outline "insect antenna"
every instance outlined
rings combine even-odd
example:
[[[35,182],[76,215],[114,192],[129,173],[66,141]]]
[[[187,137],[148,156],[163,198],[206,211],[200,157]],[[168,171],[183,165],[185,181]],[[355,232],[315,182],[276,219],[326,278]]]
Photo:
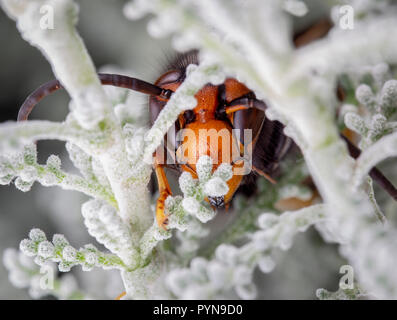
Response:
[[[383,188],[391,197],[397,201],[397,190],[391,182],[385,177],[381,171],[380,171],[375,167],[370,170],[369,174],[371,178],[377,182],[379,186]],[[358,158],[361,153],[361,150],[351,143],[345,136],[341,135],[341,136],[345,141],[347,144],[349,152],[353,158]]]
[[[146,94],[159,97],[168,100],[173,92],[170,90],[165,89],[139,79],[117,74],[100,74],[98,76],[102,84],[125,88]],[[52,80],[42,85],[29,95],[20,108],[17,119],[19,121],[27,120],[29,115],[40,100],[52,93],[63,88],[62,84],[57,80]]]

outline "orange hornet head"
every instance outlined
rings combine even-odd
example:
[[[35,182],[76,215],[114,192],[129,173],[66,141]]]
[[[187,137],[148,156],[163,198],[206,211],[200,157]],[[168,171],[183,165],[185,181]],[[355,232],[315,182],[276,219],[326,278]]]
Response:
[[[195,121],[186,125],[180,133],[179,140],[182,144],[178,147],[177,154],[177,158],[183,170],[191,173],[193,178],[197,178],[197,173],[196,164],[199,158],[205,155],[210,157],[213,163],[212,172],[216,170],[221,163],[226,163],[231,165],[233,169],[233,175],[231,179],[227,181],[229,189],[226,195],[222,197],[209,197],[208,200],[210,204],[216,207],[220,207],[228,203],[232,198],[240,184],[243,177],[243,172],[244,162],[240,156],[240,142],[234,137],[231,125],[226,121],[215,119],[215,112],[217,105],[217,88],[208,84],[196,94],[197,104],[193,111],[195,115]]]

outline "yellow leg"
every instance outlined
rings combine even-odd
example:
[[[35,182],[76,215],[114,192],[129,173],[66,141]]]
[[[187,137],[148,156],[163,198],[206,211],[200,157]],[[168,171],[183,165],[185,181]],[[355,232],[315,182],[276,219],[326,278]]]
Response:
[[[124,292],[123,292],[118,296],[114,299],[116,300],[121,300],[121,298],[123,298],[126,294],[125,290]]]
[[[159,191],[159,198],[157,199],[156,210],[156,219],[159,227],[167,231],[168,219],[168,215],[164,214],[165,206],[165,201],[169,195],[172,195],[171,189],[170,189],[166,175],[164,171],[164,165],[160,164],[155,154],[155,162],[154,166],[155,172],[157,179]]]

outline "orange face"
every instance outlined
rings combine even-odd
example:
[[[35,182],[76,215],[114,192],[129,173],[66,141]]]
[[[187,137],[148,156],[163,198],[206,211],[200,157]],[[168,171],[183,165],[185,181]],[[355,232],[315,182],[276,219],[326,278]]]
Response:
[[[221,163],[227,163],[232,165],[234,172],[243,167],[243,161],[233,161],[239,158],[240,154],[240,150],[239,143],[232,134],[232,128],[227,122],[213,119],[206,122],[205,126],[197,121],[189,124],[183,129],[181,137],[182,142],[177,151],[177,158],[179,163],[186,163],[181,165],[182,169],[191,173],[197,179],[196,167],[196,163],[201,156],[206,155],[212,159],[213,166],[212,170],[213,172],[218,168]],[[232,178],[228,181],[229,191],[225,196],[223,200],[224,203],[229,202],[239,185],[242,179],[242,175],[234,174]]]
[[[233,166],[233,177],[228,181],[229,191],[222,199],[208,199],[210,203],[216,206],[220,206],[229,202],[240,184],[243,176],[242,174],[234,174],[242,169],[244,164],[242,160],[237,160],[240,156],[240,142],[236,140],[233,135],[232,128],[228,121],[219,120],[215,119],[215,111],[218,106],[217,96],[218,94],[218,87],[207,85],[196,94],[197,104],[193,111],[195,115],[195,121],[185,125],[179,138],[181,143],[177,151],[177,158],[179,163],[185,163],[181,165],[182,170],[189,172],[197,179],[196,164],[199,158],[204,155],[211,157],[213,164],[213,173],[221,163],[227,163]]]
[[[176,157],[178,163],[183,171],[190,172],[194,178],[197,178],[196,168],[196,164],[199,158],[204,155],[210,156],[213,162],[213,173],[221,163],[228,163],[232,165],[233,171],[233,177],[227,182],[229,189],[228,193],[221,199],[208,199],[209,202],[215,206],[220,206],[229,202],[238,188],[242,180],[244,173],[244,162],[239,158],[244,148],[240,142],[233,136],[232,131],[233,115],[229,116],[229,121],[219,120],[215,117],[216,111],[219,105],[218,93],[219,87],[210,84],[203,87],[195,96],[198,105],[193,109],[194,117],[194,121],[186,124],[182,113],[179,120],[181,131],[178,139],[181,144],[177,150]],[[234,79],[229,78],[224,81],[225,91],[225,98],[227,103],[250,92],[248,88],[241,83]],[[166,73],[157,80],[156,84],[165,89],[175,91],[179,86],[183,82],[179,81],[181,74],[179,71],[174,70]]]

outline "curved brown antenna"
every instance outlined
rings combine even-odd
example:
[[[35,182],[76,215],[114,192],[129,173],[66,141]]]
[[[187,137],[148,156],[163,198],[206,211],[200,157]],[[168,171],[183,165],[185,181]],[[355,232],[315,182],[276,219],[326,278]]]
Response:
[[[156,96],[165,99],[169,99],[173,91],[165,89],[139,79],[117,74],[98,74],[99,79],[103,85],[110,85],[118,87],[125,88],[146,94]],[[17,121],[22,121],[27,120],[28,117],[37,103],[43,98],[56,91],[63,88],[62,84],[57,80],[52,80],[42,85],[29,95],[20,108],[18,114]]]

